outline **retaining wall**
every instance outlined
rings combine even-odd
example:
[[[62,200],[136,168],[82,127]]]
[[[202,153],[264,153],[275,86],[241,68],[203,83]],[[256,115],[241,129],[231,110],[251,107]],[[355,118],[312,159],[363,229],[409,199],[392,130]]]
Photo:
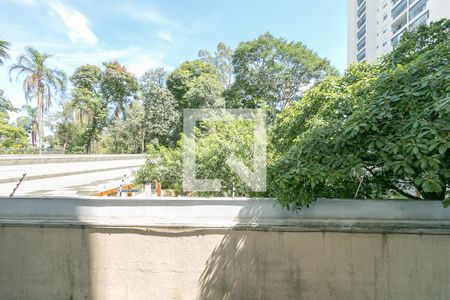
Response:
[[[272,199],[211,199],[177,198],[144,200],[103,199],[93,198],[0,198],[0,299],[448,299],[450,289],[450,210],[442,208],[440,202],[410,201],[323,200],[298,213],[283,211]]]

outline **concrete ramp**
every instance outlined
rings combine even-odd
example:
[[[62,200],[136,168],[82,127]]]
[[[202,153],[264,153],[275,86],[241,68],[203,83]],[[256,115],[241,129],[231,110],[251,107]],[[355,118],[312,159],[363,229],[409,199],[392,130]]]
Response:
[[[8,196],[14,188],[21,177],[26,173],[25,178],[15,193],[16,196],[71,196],[83,196],[92,195],[101,191],[118,187],[125,176],[124,183],[131,183],[133,179],[133,173],[143,165],[146,158],[142,155],[27,155],[25,156],[0,156],[0,196]]]

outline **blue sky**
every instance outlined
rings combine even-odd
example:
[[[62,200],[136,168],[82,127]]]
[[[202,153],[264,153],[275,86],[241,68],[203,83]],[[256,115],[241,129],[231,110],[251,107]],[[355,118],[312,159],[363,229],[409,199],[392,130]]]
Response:
[[[10,82],[6,67],[28,46],[32,46],[40,51],[55,55],[49,63],[64,70],[69,76],[76,67],[86,63],[100,65],[102,61],[117,60],[138,76],[149,68],[163,66],[171,70],[184,61],[196,58],[199,48],[214,51],[216,44],[221,41],[234,48],[241,42],[252,39],[265,32],[291,40],[302,42],[322,56],[329,58],[334,66],[343,71],[346,64],[346,0],[274,0],[270,1],[260,0],[223,1],[213,0],[120,1],[112,0],[80,0],[76,1],[50,0],[0,0],[0,38],[9,41],[12,45],[10,53],[13,58],[0,68],[0,89],[4,90],[7,97],[19,108],[25,102],[20,82]]]

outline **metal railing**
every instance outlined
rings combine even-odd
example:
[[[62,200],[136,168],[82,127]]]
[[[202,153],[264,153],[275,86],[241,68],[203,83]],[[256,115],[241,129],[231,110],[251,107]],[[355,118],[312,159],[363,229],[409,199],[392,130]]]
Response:
[[[391,12],[392,18],[393,20],[399,16],[402,13],[406,10],[407,6],[407,0],[401,0],[399,4],[394,7]]]
[[[410,7],[409,14],[409,19],[411,20],[415,18],[417,16],[423,11],[425,10],[427,2],[427,0],[419,0],[411,9]]]

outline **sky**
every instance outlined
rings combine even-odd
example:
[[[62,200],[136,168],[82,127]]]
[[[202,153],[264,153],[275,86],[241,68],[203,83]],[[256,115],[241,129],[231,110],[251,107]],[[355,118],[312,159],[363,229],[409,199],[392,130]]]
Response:
[[[182,62],[197,58],[198,50],[203,49],[213,52],[218,43],[222,42],[234,48],[241,42],[251,40],[266,32],[271,32],[274,36],[302,42],[321,56],[328,58],[335,67],[342,72],[346,65],[346,0],[340,0],[207,0],[174,0],[156,1],[146,0],[136,1],[114,0],[0,0],[0,38],[11,43],[10,52],[11,59],[0,67],[0,89],[4,89],[6,97],[19,109],[25,102],[21,81],[9,80],[8,67],[28,45],[38,50],[53,55],[48,65],[64,70],[70,76],[77,67],[84,64],[100,65],[105,61],[117,60],[139,77],[149,68],[164,67],[169,71],[174,69]]]

